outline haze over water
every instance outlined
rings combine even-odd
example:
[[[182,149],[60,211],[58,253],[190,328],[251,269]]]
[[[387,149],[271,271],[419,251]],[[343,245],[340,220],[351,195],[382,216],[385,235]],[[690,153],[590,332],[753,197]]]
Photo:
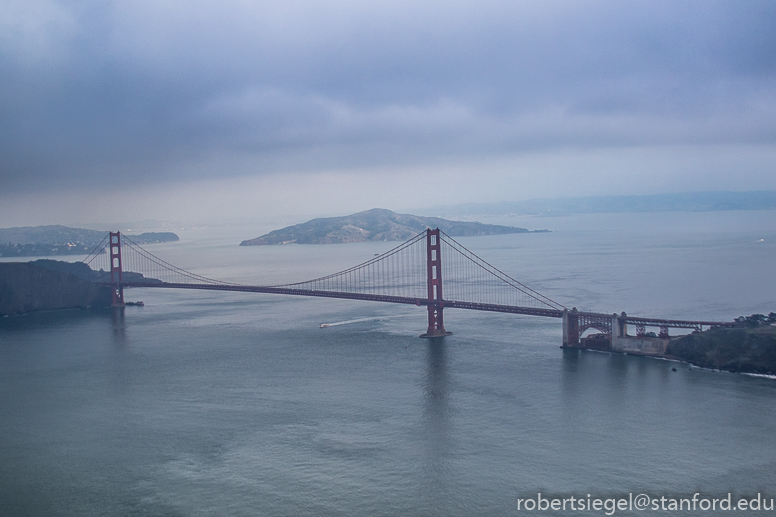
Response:
[[[0,319],[0,514],[82,516],[124,515],[411,516],[518,515],[516,499],[535,495],[621,497],[631,492],[682,498],[698,492],[711,497],[762,495],[776,498],[776,379],[690,369],[685,364],[626,355],[560,350],[560,320],[453,310],[445,311],[445,325],[454,335],[437,342],[418,339],[426,324],[424,309],[387,304],[253,294],[160,290],[126,290],[127,300],[145,300],[145,307],[128,307],[122,315],[109,311],[63,311]],[[706,213],[634,214],[488,220],[496,223],[557,230],[552,233],[457,239],[468,249],[525,284],[571,308],[659,317],[729,320],[740,315],[776,311],[776,219],[773,212],[715,212]],[[197,274],[228,281],[262,284],[304,280],[348,268],[391,248],[397,243],[258,247],[238,247],[242,229],[181,231],[182,242],[148,246],[153,254]],[[320,329],[320,322],[343,323]]]

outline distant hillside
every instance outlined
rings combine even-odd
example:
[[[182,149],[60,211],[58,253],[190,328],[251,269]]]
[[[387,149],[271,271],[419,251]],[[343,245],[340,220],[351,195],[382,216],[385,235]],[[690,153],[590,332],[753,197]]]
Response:
[[[67,227],[60,225],[49,225],[33,227],[20,227],[0,229],[0,256],[7,257],[40,256],[68,255],[87,254],[106,237],[107,231],[102,231]],[[179,237],[175,233],[165,232],[158,233],[151,232],[138,235],[128,235],[136,244],[144,244],[160,242],[178,241]]]
[[[134,242],[138,244],[144,244],[179,241],[179,237],[174,232],[148,232],[137,235],[128,234],[127,236]]]
[[[528,229],[471,222],[452,221],[435,217],[423,217],[396,213],[383,209],[373,209],[343,217],[320,218],[296,225],[273,231],[265,235],[241,242],[241,246],[281,244],[318,244],[375,241],[399,241],[408,239],[429,228],[439,228],[450,236],[475,236],[520,233],[529,233]]]
[[[17,227],[4,229],[0,229],[0,244],[40,244],[61,245],[69,243],[94,246],[100,242],[105,236],[107,232],[103,231],[67,227],[61,225],[46,225],[48,226],[25,227]]]
[[[617,196],[598,196],[571,198],[553,198],[497,203],[474,203],[433,208],[433,212],[448,217],[457,217],[505,215],[555,215],[601,213],[694,212],[750,210],[776,210],[776,191],[751,191],[747,192],[694,192],[651,195]]]

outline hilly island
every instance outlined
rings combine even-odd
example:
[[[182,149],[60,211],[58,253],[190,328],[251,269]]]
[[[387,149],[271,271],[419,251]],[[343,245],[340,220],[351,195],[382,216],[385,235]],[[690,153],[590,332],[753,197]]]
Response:
[[[452,237],[494,235],[521,233],[543,233],[549,230],[539,230],[531,231],[525,228],[448,220],[436,217],[424,217],[406,214],[398,214],[386,209],[373,209],[346,216],[314,219],[307,222],[276,230],[256,238],[241,242],[241,246],[284,244],[324,244],[372,241],[399,241],[406,240],[429,228],[438,228]]]

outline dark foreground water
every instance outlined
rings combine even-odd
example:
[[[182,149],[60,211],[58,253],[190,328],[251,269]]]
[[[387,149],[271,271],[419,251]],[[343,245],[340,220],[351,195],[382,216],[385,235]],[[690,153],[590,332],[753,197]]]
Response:
[[[425,329],[424,309],[383,304],[249,294],[127,290],[128,300],[143,299],[147,306],[113,311],[70,311],[0,319],[0,514],[5,515],[467,516],[532,514],[517,510],[517,499],[543,494],[549,497],[628,497],[628,493],[690,498],[696,491],[707,497],[776,495],[776,379],[690,369],[683,364],[640,357],[560,350],[561,328],[558,320],[448,310],[445,325],[456,334],[437,342],[417,338]],[[584,309],[668,317],[731,318],[746,313],[776,311],[776,223],[772,212],[625,216],[562,220],[511,221],[522,226],[558,228],[557,233],[460,240],[488,261],[566,305]],[[240,239],[205,231],[185,234],[181,243],[159,245],[151,250],[174,263],[218,279],[260,283],[304,279],[353,265],[393,246],[381,243],[330,246],[234,247]],[[604,515],[594,510],[573,515]]]

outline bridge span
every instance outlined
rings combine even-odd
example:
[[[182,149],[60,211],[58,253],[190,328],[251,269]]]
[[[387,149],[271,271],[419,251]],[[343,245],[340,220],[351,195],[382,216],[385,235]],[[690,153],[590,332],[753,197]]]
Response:
[[[426,306],[428,319],[427,331],[420,337],[437,338],[451,334],[444,328],[444,309],[463,309],[557,318],[563,321],[563,346],[606,349],[654,355],[662,341],[663,351],[669,337],[668,328],[682,328],[700,330],[704,327],[733,325],[728,322],[650,318],[580,311],[569,308],[541,294],[484,261],[438,229],[427,229],[396,247],[363,263],[340,272],[311,280],[289,284],[262,286],[233,283],[211,279],[179,268],[150,253],[119,232],[110,232],[103,241],[84,261],[93,269],[110,273],[110,278],[100,282],[111,287],[113,306],[124,306],[124,288],[162,288],[246,292],[348,299]],[[584,332],[590,329],[598,330],[598,334],[583,339]],[[627,335],[628,325],[636,327],[636,336]],[[645,332],[647,327],[658,327],[659,334]]]

